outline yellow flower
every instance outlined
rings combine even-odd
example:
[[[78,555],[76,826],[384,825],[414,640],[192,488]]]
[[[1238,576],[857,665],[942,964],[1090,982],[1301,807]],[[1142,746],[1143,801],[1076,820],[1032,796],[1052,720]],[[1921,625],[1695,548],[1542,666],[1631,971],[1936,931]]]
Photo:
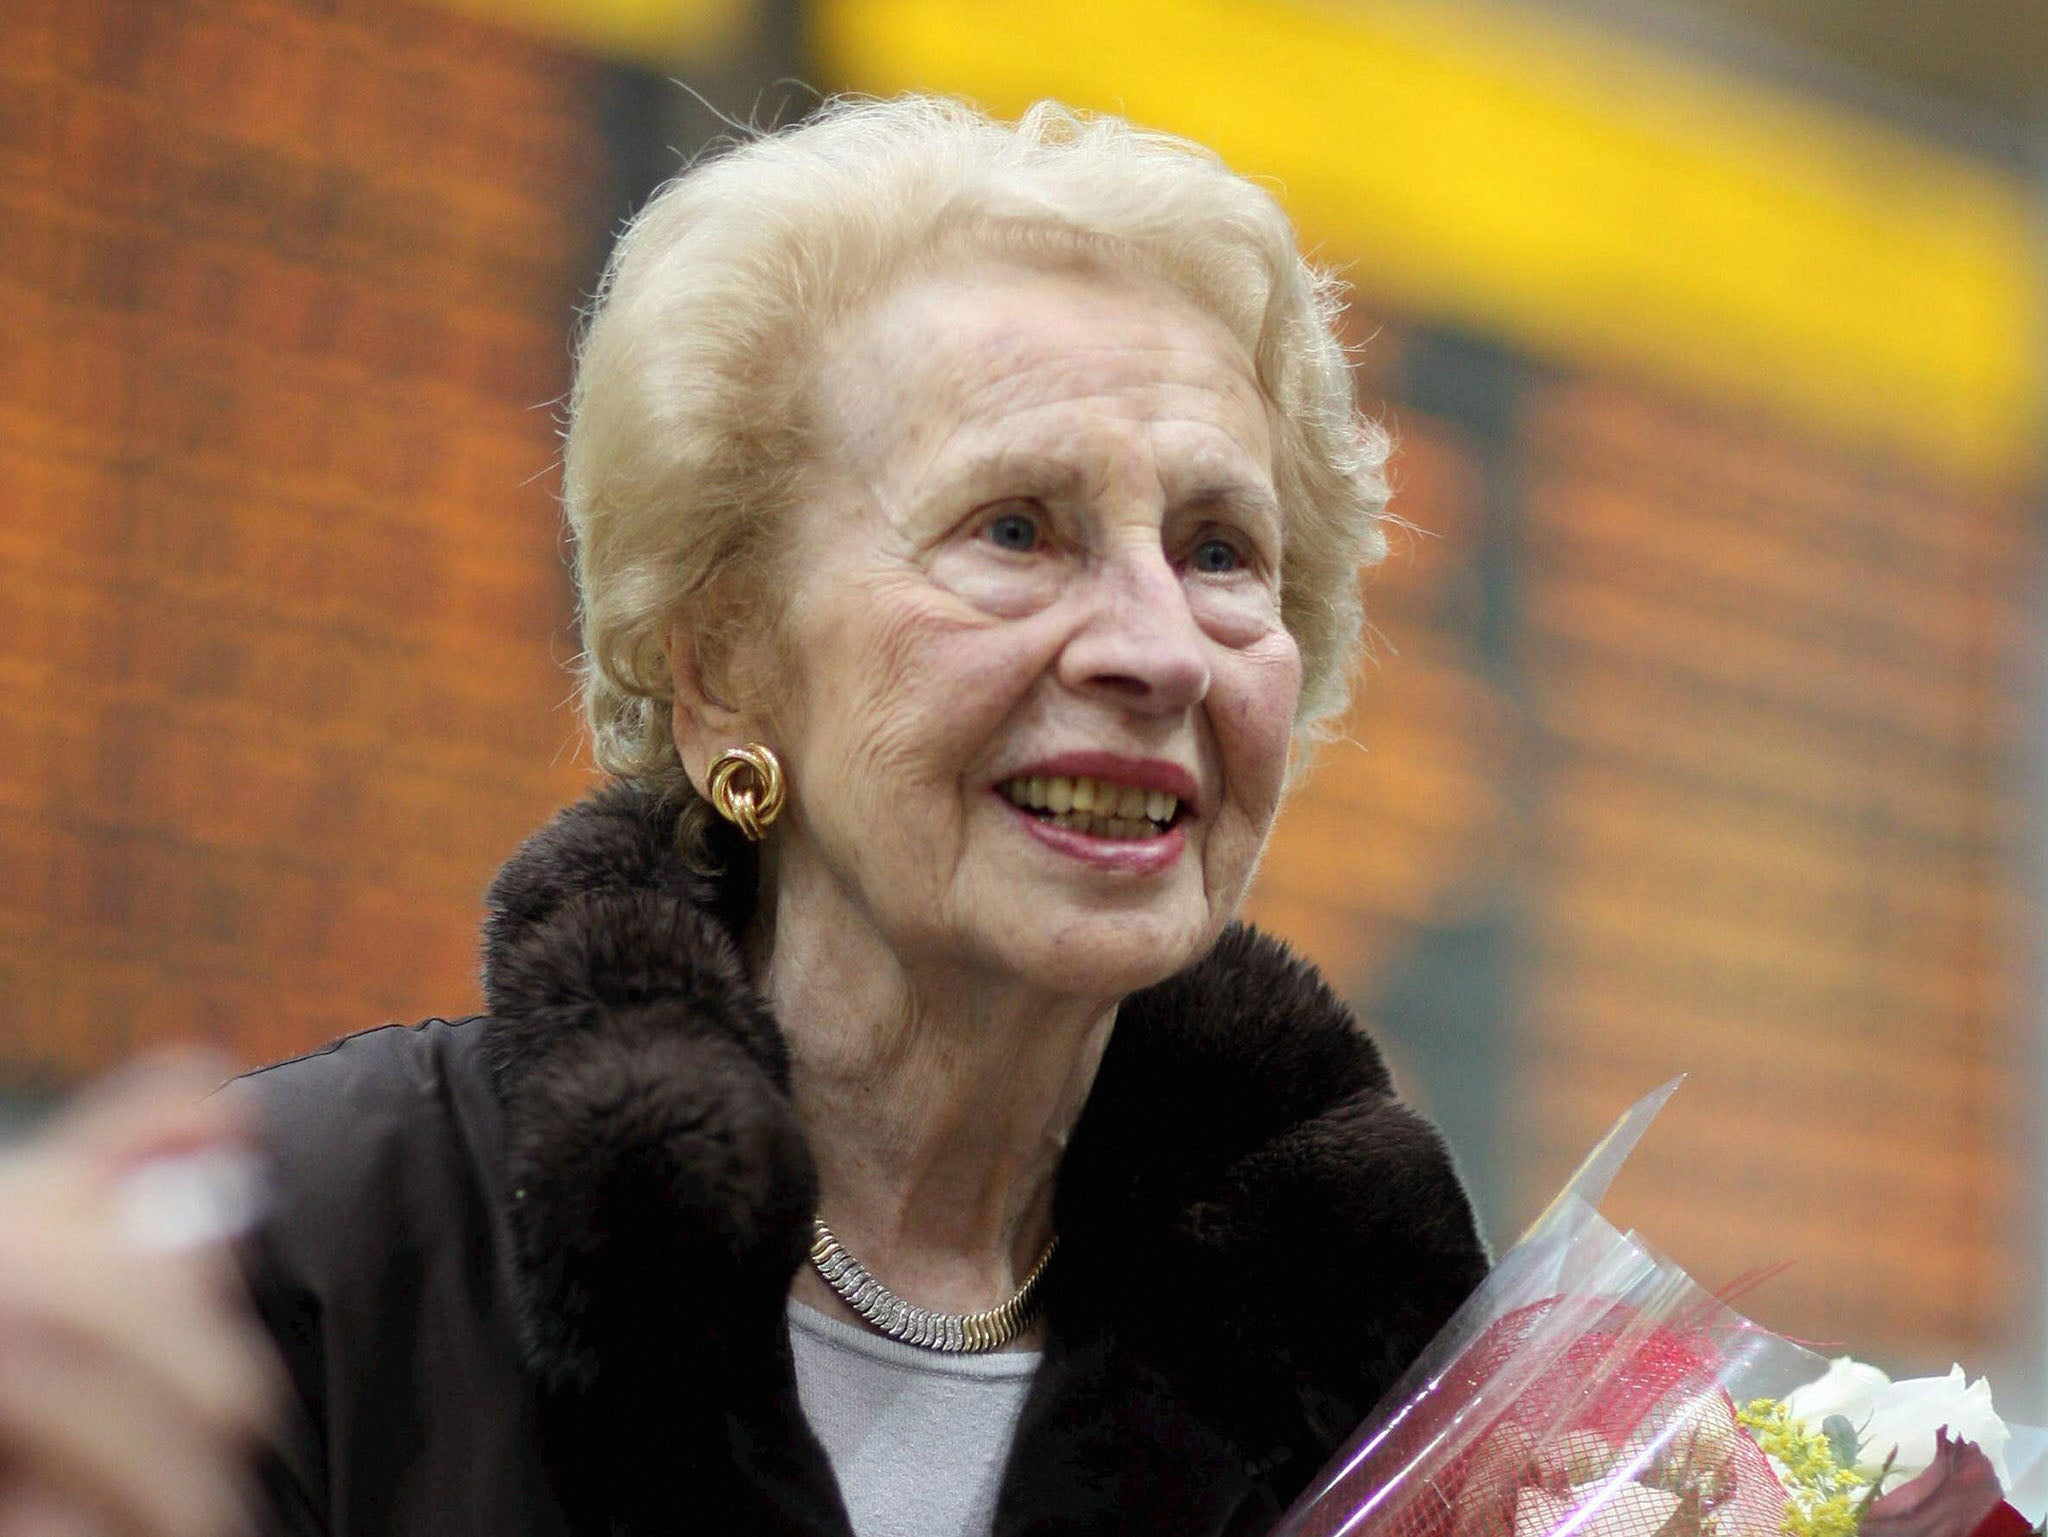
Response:
[[[1737,1421],[1747,1429],[1771,1461],[1789,1497],[1782,1527],[1788,1537],[1854,1537],[1861,1515],[1860,1502],[1868,1481],[1853,1469],[1840,1466],[1825,1435],[1806,1426],[1779,1400],[1758,1398],[1737,1412]]]

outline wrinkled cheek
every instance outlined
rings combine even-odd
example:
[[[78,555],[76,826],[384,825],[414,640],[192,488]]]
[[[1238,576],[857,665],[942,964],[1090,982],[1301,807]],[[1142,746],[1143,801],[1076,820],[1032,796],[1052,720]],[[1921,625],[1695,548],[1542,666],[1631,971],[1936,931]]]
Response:
[[[1299,698],[1301,670],[1298,656],[1290,636],[1266,665],[1253,674],[1229,707],[1237,711],[1232,738],[1237,747],[1238,763],[1228,765],[1241,777],[1244,809],[1256,824],[1262,842],[1275,814],[1286,775],[1295,714]]]
[[[1210,708],[1228,791],[1203,864],[1211,903],[1218,916],[1227,919],[1243,899],[1253,871],[1273,825],[1285,779],[1300,673],[1291,642],[1267,664],[1240,675],[1228,689],[1212,689]]]

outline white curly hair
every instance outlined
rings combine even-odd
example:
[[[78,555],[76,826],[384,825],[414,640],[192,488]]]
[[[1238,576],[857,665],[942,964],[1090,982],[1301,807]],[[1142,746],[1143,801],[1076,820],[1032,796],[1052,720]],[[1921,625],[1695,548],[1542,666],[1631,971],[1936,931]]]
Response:
[[[1356,407],[1335,279],[1299,255],[1292,226],[1272,196],[1193,142],[1043,101],[1011,124],[955,99],[910,95],[892,100],[836,99],[800,125],[733,143],[663,186],[624,232],[610,260],[579,349],[565,444],[563,500],[573,539],[582,636],[581,687],[600,767],[684,800],[687,820],[701,823],[672,738],[668,634],[682,626],[709,677],[727,664],[735,641],[773,619],[765,593],[782,512],[799,493],[809,454],[804,393],[823,337],[835,321],[933,263],[978,255],[1095,262],[1162,280],[1223,323],[1244,346],[1275,420],[1276,483],[1285,515],[1281,613],[1302,654],[1303,682],[1294,728],[1299,741],[1344,708],[1362,634],[1358,572],[1384,555],[1387,435]]]

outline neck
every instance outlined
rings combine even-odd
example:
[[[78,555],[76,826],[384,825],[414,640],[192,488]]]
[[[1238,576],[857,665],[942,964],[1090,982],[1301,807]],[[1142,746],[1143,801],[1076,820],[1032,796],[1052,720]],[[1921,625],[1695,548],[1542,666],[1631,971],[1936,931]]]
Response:
[[[1117,1000],[1067,997],[965,967],[908,966],[863,924],[806,922],[816,903],[784,907],[756,968],[791,1048],[793,1097],[819,1172],[821,1216],[874,1276],[906,1301],[941,1312],[977,1312],[1005,1300],[1021,1284],[1053,1235],[1053,1196],[1061,1155],[1088,1095],[1115,1019]],[[797,1280],[797,1295],[813,1306],[852,1316],[807,1266]]]

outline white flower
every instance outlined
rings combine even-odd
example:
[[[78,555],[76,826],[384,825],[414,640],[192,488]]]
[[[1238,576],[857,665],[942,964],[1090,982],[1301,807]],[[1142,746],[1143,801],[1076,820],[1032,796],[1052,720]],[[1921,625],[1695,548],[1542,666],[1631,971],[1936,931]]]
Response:
[[[1823,1377],[1788,1394],[1784,1402],[1789,1413],[1816,1432],[1827,1417],[1839,1414],[1860,1429],[1892,1383],[1882,1370],[1846,1356],[1833,1359]]]
[[[1935,1433],[1945,1427],[1951,1439],[1973,1443],[1988,1457],[2002,1486],[2011,1483],[2003,1454],[2010,1433],[1993,1408],[1989,1384],[1982,1378],[1970,1383],[1958,1364],[1946,1376],[1892,1381],[1877,1369],[1843,1356],[1832,1362],[1823,1378],[1788,1395],[1787,1410],[1816,1432],[1829,1415],[1842,1415],[1859,1437],[1857,1471],[1872,1478],[1897,1449],[1885,1485],[1890,1488],[1924,1470],[1933,1461]]]
[[[1987,1455],[2002,1487],[2011,1484],[2003,1454],[2010,1432],[1993,1408],[1989,1384],[1983,1377],[1970,1384],[1959,1364],[1946,1376],[1893,1382],[1873,1408],[1868,1425],[1860,1425],[1859,1470],[1873,1475],[1895,1445],[1898,1453],[1893,1469],[1915,1474],[1933,1462],[1935,1430],[1946,1428],[1951,1439],[1972,1443]]]

